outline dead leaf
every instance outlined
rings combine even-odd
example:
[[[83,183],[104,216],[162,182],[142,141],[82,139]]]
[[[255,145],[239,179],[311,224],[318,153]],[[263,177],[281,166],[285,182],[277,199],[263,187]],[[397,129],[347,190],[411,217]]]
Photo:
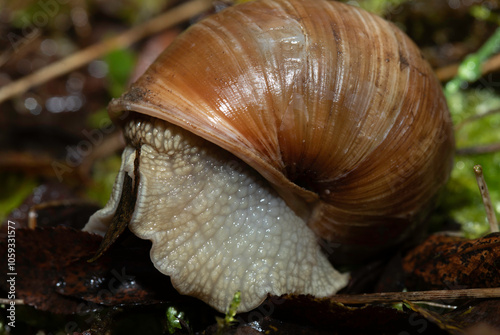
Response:
[[[409,290],[419,290],[451,288],[485,288],[500,287],[500,233],[494,233],[482,238],[472,240],[442,235],[432,235],[423,243],[408,253],[403,262],[403,268],[406,274],[406,285]]]
[[[500,333],[500,300],[494,300],[476,301],[465,304],[450,312],[445,312],[441,309],[435,307],[431,310],[423,305],[408,302],[406,303],[410,308],[423,316],[428,320],[439,326],[441,329],[445,330],[451,334],[475,334],[480,335],[487,334],[486,329],[493,334]],[[484,333],[478,332],[482,328]]]
[[[16,298],[24,300],[24,303],[42,310],[63,314],[80,313],[97,309],[101,305],[119,306],[129,304],[148,304],[171,300],[179,296],[171,286],[170,281],[153,267],[149,258],[150,243],[143,241],[143,247],[124,247],[117,245],[96,262],[88,264],[87,260],[94,254],[102,240],[100,236],[65,227],[54,227],[56,228],[16,229]],[[7,241],[3,238],[0,242],[0,266],[7,268]],[[0,287],[7,291],[7,273],[3,271],[0,275]]]
[[[101,237],[67,228],[59,227],[51,229],[16,229],[15,242],[15,270],[16,298],[24,300],[25,304],[30,305],[42,310],[51,311],[55,313],[70,313],[78,311],[81,302],[74,298],[66,297],[56,293],[56,285],[60,276],[71,269],[71,265],[79,260],[83,261],[92,255],[93,250],[98,247]],[[0,267],[7,269],[7,239],[1,239],[0,244]],[[0,275],[0,286],[7,291],[7,274],[4,270]]]
[[[421,334],[425,330],[432,334],[442,334],[439,328],[430,323],[421,316],[410,311],[398,310],[394,308],[390,304],[382,305],[367,305],[360,307],[351,307],[335,302],[335,296],[327,298],[315,298],[311,296],[298,295],[285,295],[280,297],[274,297],[255,310],[249,313],[256,315],[265,315],[266,311],[272,313],[272,317],[284,322],[288,322],[306,325],[315,329],[333,331],[339,334],[407,334]]]
[[[48,206],[44,209],[40,208],[35,213],[38,226],[55,226],[59,224],[63,224],[77,228],[82,228],[71,225],[75,223],[74,218],[77,222],[86,221],[92,212],[95,211],[96,206],[88,203],[84,204],[76,192],[64,184],[52,181],[53,182],[47,182],[36,187],[28,197],[14,210],[10,213],[7,219],[16,222],[16,228],[28,228],[30,219],[30,209],[39,206]],[[57,211],[47,212],[55,204],[60,204],[57,206],[65,204],[72,204],[65,210],[64,215],[58,210],[62,209],[58,207]],[[5,233],[6,229],[6,223],[0,227],[0,232]],[[86,208],[82,210],[76,204],[77,202]],[[48,203],[52,206],[43,205]]]

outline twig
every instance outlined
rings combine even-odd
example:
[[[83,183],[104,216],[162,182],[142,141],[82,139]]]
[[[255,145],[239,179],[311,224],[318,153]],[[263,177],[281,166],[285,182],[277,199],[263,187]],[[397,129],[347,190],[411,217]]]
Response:
[[[500,143],[493,143],[495,144],[491,144],[479,146],[460,148],[456,150],[456,154],[462,156],[476,155],[490,153],[496,152],[500,151]]]
[[[417,301],[420,305],[424,305],[432,307],[436,307],[444,309],[448,309],[453,310],[457,308],[457,306],[448,304],[444,304],[436,302],[428,301]]]
[[[450,80],[457,75],[460,63],[456,63],[440,68],[436,69],[435,72],[437,77],[441,82],[445,82]],[[481,71],[482,75],[484,75],[494,71],[500,69],[500,54],[496,54],[498,55],[493,56],[482,64]]]
[[[167,28],[182,22],[209,9],[212,4],[210,0],[194,0],[178,6],[151,20],[133,28],[117,36],[105,41],[98,43],[65,58],[41,69],[34,73],[0,88],[0,103],[14,96],[22,93],[34,86],[39,85],[47,81],[76,69],[116,49],[126,47],[136,42],[145,37],[159,32]]]
[[[454,127],[455,131],[459,130],[460,129],[466,125],[473,122],[484,118],[495,114],[500,113],[500,108],[496,108],[498,109],[493,109],[483,113],[476,114],[463,120],[463,121],[459,123]]]
[[[476,288],[474,289],[446,290],[418,291],[412,292],[391,292],[351,295],[336,295],[331,297],[332,301],[333,301],[345,304],[357,304],[380,303],[394,303],[404,301],[424,301],[447,300],[451,300],[469,298],[479,299],[492,298],[500,298],[500,288]]]
[[[484,179],[481,165],[474,165],[474,171],[476,176],[477,182],[481,195],[486,212],[487,217],[490,227],[491,232],[499,232],[499,229],[495,213],[492,205],[491,200],[489,193],[488,188]]]
[[[458,70],[460,63],[455,63],[439,68],[435,69],[435,73],[439,81],[444,82],[448,81],[455,77],[458,72]]]
[[[12,301],[17,305],[24,305],[24,301],[21,299],[15,299],[13,300],[4,298],[0,298],[0,304],[2,304],[9,305]]]

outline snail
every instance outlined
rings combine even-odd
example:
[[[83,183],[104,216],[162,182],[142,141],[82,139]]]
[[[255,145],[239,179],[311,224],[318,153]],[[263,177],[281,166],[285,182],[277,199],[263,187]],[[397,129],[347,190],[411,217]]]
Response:
[[[151,259],[158,270],[169,277],[173,285],[180,293],[197,297],[220,311],[225,311],[236,291],[241,291],[240,312],[254,309],[270,294],[310,294],[317,297],[331,296],[347,284],[350,274],[337,271],[328,259],[336,259],[337,248],[330,248],[328,255],[322,247],[325,240],[350,254],[372,254],[398,244],[412,234],[432,208],[435,195],[448,178],[453,160],[454,142],[450,117],[441,88],[430,67],[412,41],[393,24],[353,6],[324,0],[256,0],[225,9],[196,23],[176,39],[122,97],[111,102],[108,108],[113,120],[122,125],[127,144],[122,155],[122,163],[109,203],[90,218],[84,230],[105,234],[120,203],[125,178],[131,178],[136,186],[137,198],[128,228],[139,238],[152,240]]]

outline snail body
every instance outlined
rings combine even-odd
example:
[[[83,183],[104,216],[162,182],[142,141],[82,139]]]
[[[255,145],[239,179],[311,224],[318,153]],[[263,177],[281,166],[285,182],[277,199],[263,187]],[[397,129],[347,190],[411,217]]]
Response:
[[[349,276],[334,269],[321,249],[318,239],[339,243],[348,250],[364,254],[387,248],[405,239],[416,227],[431,207],[433,197],[449,176],[453,153],[453,136],[450,118],[439,83],[415,45],[393,25],[360,9],[339,3],[320,0],[259,0],[226,9],[192,26],[176,40],[120,99],[113,100],[109,106],[110,116],[123,125],[128,145],[123,154],[122,165],[112,196],[106,207],[92,216],[85,230],[104,233],[119,202],[124,174],[136,178],[134,161],[138,161],[140,179],[135,209],[129,227],[138,237],[153,240],[151,258],[156,267],[170,278],[179,292],[196,296],[221,311],[225,310],[235,292],[241,290],[240,312],[254,308],[269,294],[311,294],[319,297],[333,294],[346,285]]]

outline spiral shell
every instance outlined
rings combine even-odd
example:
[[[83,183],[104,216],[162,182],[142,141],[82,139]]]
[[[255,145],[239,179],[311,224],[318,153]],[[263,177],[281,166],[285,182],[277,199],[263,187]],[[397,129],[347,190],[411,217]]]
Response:
[[[433,197],[449,176],[454,148],[450,117],[439,83],[418,49],[396,26],[358,8],[332,1],[316,0],[257,0],[224,10],[192,26],[173,43],[123,96],[110,104],[109,110],[114,120],[120,120],[124,111],[132,111],[166,121],[182,128],[230,152],[259,172],[318,236],[360,253],[370,253],[403,240],[418,224],[432,206]]]
[[[306,202],[313,211],[308,223],[322,238],[364,247],[388,243],[414,225],[421,209],[426,208],[431,197],[449,176],[453,151],[453,133],[449,114],[441,88],[430,67],[414,44],[394,25],[355,7],[331,1],[276,0],[272,1],[258,1],[230,8],[195,25],[174,42],[120,100],[114,100],[109,109],[113,114],[128,110],[134,110],[178,125],[233,153],[255,169],[288,197],[291,193]]]

